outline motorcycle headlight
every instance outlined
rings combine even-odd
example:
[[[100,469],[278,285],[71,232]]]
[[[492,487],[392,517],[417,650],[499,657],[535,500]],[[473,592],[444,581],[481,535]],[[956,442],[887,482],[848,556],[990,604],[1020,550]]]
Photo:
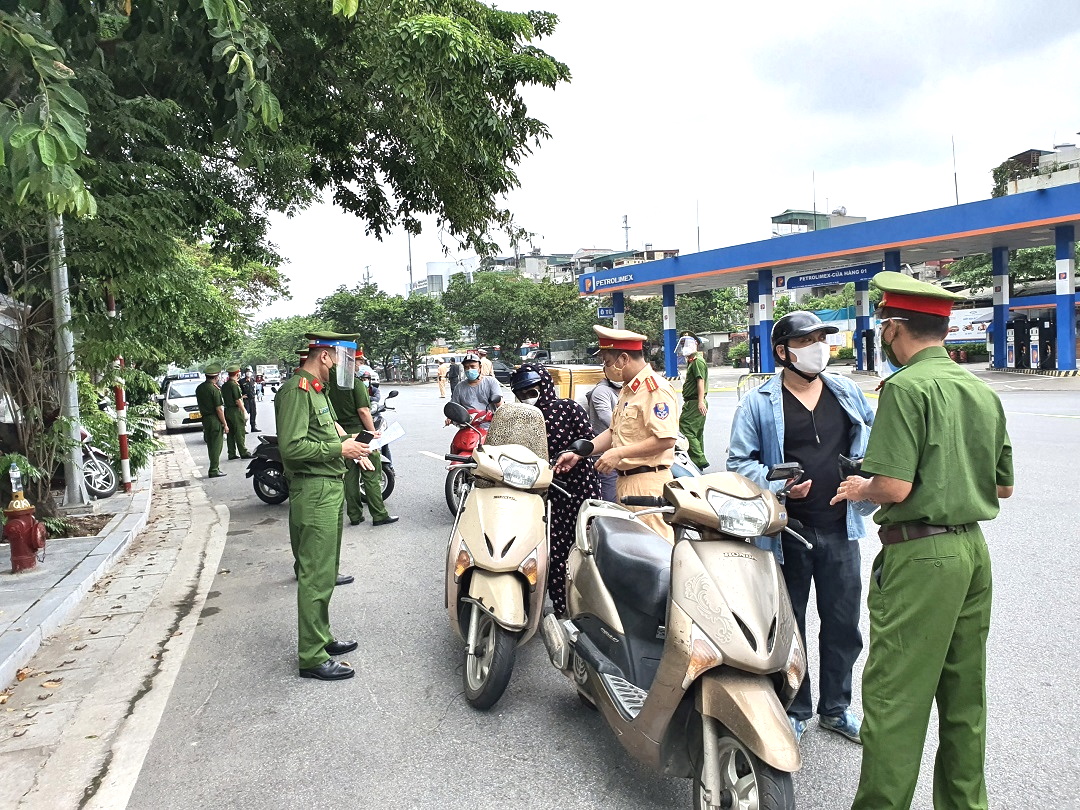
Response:
[[[788,657],[783,670],[789,689],[794,693],[799,689],[805,675],[807,666],[806,657],[798,633],[794,633]]]
[[[717,491],[710,491],[707,497],[707,501],[718,517],[719,529],[726,534],[744,538],[760,536],[769,523],[769,512],[762,499],[745,500],[726,495]]]
[[[522,463],[506,457],[501,457],[500,462],[504,482],[510,486],[523,489],[528,489],[534,486],[540,475],[540,468],[538,464],[532,463]]]
[[[179,412],[179,406],[173,404],[168,405],[170,412],[175,413]]]

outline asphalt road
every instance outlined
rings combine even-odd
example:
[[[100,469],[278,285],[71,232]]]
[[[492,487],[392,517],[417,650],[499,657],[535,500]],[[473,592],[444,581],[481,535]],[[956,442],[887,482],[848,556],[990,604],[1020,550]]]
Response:
[[[297,807],[470,808],[545,807],[634,810],[691,806],[689,782],[658,777],[629,758],[596,714],[581,708],[570,685],[550,666],[539,638],[521,650],[510,687],[496,708],[485,714],[472,710],[461,696],[462,642],[452,636],[443,604],[444,553],[452,519],[442,499],[443,466],[419,451],[442,453],[450,444],[452,428],[443,428],[436,387],[403,388],[393,415],[408,432],[394,447],[398,486],[388,503],[401,522],[377,529],[368,522],[344,530],[342,571],[357,575],[357,583],[337,590],[330,610],[339,639],[359,639],[360,649],[348,657],[359,673],[348,682],[325,683],[299,679],[295,667],[295,594],[287,532],[287,504],[272,508],[255,498],[241,461],[224,462],[228,478],[201,481],[212,498],[231,509],[230,536],[214,586],[129,806],[143,808]],[[1074,691],[1080,660],[1077,587],[1069,552],[1079,537],[1077,450],[1080,445],[1080,397],[1073,391],[1024,391],[1001,387],[1016,453],[1017,493],[986,531],[995,564],[994,618],[990,641],[988,773],[992,808],[1080,807],[1079,702]],[[804,769],[795,777],[799,808],[848,808],[858,779],[860,748],[812,726],[803,740]],[[722,466],[736,395],[712,393],[707,454]],[[934,739],[932,730],[915,808],[929,808]],[[878,543],[863,542],[864,582]],[[272,431],[272,408],[261,403],[259,425]],[[198,433],[188,437],[197,461],[206,456]]]

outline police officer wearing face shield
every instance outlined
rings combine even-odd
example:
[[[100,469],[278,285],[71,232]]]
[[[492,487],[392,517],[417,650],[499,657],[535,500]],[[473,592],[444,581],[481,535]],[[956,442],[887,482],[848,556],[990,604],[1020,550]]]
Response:
[[[338,576],[344,495],[343,479],[348,459],[369,466],[370,447],[349,437],[337,423],[326,389],[332,369],[337,368],[339,384],[352,381],[356,336],[331,333],[308,333],[308,354],[294,375],[280,387],[274,403],[279,447],[290,494],[289,527],[297,581],[299,676],[334,681],[353,677],[354,669],[333,657],[356,650],[357,642],[335,640],[331,633],[328,607]]]
[[[786,511],[804,525],[799,531],[813,546],[812,550],[787,535],[762,539],[779,559],[800,632],[805,636],[805,617],[812,582],[815,588],[821,628],[819,639],[819,696],[816,709],[820,725],[858,743],[861,723],[851,710],[852,668],[863,646],[859,626],[861,587],[860,538],[866,534],[863,516],[875,509],[870,502],[829,504],[840,481],[839,456],[863,457],[874,415],[862,391],[848,377],[825,373],[830,353],[827,336],[838,331],[810,312],[795,311],[779,318],[772,331],[772,351],[782,371],[741,401],[733,419],[727,468],[778,492],[785,482],[767,482],[766,475],[774,464],[798,461],[806,474],[790,491]],[[809,675],[787,711],[797,738],[802,735],[814,713]]]

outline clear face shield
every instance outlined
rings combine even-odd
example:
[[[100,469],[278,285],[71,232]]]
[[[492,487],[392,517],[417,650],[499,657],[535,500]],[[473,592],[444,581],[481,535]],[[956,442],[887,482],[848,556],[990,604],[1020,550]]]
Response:
[[[356,343],[349,341],[334,341],[333,343],[319,346],[319,350],[328,352],[334,361],[335,379],[339,387],[352,389],[356,368]]]

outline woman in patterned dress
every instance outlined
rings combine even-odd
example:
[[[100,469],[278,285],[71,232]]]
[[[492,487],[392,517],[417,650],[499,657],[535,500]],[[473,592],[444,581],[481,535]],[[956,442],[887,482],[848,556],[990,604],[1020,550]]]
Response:
[[[548,589],[556,614],[562,618],[567,610],[565,585],[566,561],[575,537],[575,528],[578,511],[584,500],[601,498],[600,480],[589,459],[583,459],[570,470],[555,478],[555,482],[568,492],[568,496],[554,488],[550,489],[551,519]],[[577,439],[592,439],[595,435],[585,409],[573,400],[559,398],[550,374],[539,364],[525,363],[517,370],[511,380],[511,388],[520,402],[536,406],[543,413],[546,425],[549,459],[555,459]]]

